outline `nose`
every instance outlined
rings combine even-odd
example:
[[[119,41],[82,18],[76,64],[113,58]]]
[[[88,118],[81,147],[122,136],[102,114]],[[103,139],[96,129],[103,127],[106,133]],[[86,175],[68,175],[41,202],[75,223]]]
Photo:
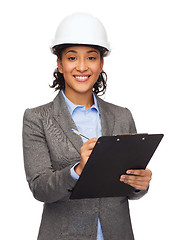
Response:
[[[80,59],[80,61],[79,59],[77,63],[76,70],[77,70],[81,72],[86,72],[84,71],[88,70],[88,66],[86,61],[84,60],[86,59]]]

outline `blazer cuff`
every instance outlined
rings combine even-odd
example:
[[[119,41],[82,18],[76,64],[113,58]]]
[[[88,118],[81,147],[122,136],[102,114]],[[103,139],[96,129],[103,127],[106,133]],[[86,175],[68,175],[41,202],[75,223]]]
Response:
[[[149,186],[148,187],[146,190],[133,191],[128,197],[128,199],[133,200],[137,200],[141,198],[148,192]]]

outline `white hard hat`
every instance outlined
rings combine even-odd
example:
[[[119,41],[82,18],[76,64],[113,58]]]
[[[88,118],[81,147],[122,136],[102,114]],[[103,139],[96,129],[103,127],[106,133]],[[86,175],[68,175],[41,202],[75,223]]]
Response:
[[[105,55],[107,56],[110,52],[110,45],[108,41],[106,31],[102,23],[95,17],[88,13],[75,13],[71,15],[66,17],[59,25],[56,31],[54,39],[51,45],[51,49],[55,46],[65,44],[76,44],[93,45],[102,47],[106,49],[107,50]]]

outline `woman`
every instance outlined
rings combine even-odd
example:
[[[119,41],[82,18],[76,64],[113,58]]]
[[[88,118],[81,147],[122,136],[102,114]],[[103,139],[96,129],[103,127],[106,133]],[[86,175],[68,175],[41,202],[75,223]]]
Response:
[[[110,53],[110,49],[105,30],[102,24],[99,20],[88,14],[84,13],[77,13],[65,18],[61,23],[58,28],[51,48],[53,53],[57,56],[57,63],[58,67],[54,73],[55,78],[52,87],[60,91],[53,101],[45,105],[32,109],[27,109],[24,114],[23,137],[23,142],[25,169],[28,182],[31,190],[35,198],[40,201],[44,202],[44,209],[38,238],[39,240],[80,239],[80,240],[97,239],[117,240],[122,239],[129,240],[134,239],[130,219],[128,203],[128,199],[137,199],[143,196],[147,192],[151,176],[151,170],[128,170],[126,175],[120,176],[120,181],[128,184],[134,187],[136,190],[126,197],[103,198],[72,200],[69,199],[71,192],[75,185],[77,180],[81,173],[98,138],[103,135],[113,135],[136,132],[134,121],[129,110],[106,102],[100,99],[97,94],[101,92],[104,93],[106,88],[106,75],[103,71],[104,57]],[[70,129],[77,129],[83,134],[91,139],[87,141],[74,133]]]

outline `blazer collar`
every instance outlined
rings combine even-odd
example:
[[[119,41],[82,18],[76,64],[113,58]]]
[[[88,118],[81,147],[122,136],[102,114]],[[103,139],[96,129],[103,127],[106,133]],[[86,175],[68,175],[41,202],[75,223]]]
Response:
[[[77,130],[77,128],[66,105],[64,98],[60,90],[58,94],[53,101],[54,115],[55,120],[57,121],[59,125],[62,129],[65,134],[70,140],[73,145],[80,154],[80,149],[83,143],[81,137],[75,134],[71,131],[72,128]],[[114,116],[110,111],[108,107],[108,104],[101,99],[97,96],[96,97],[100,112],[101,117],[102,133],[103,136],[108,135],[112,135],[114,126]]]

